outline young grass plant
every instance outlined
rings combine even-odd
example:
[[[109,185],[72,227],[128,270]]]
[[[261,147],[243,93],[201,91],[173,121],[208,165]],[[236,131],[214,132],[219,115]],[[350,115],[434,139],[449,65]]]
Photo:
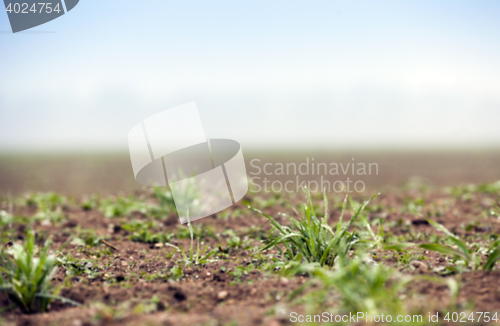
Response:
[[[77,276],[79,277],[84,275],[90,279],[93,279],[99,275],[96,265],[92,260],[88,259],[80,259],[72,256],[69,253],[65,256],[59,254],[57,258],[56,265],[61,267],[66,270],[66,275],[71,276]]]
[[[44,246],[37,257],[38,249],[35,243],[35,236],[33,231],[28,231],[26,241],[23,246],[17,243],[5,251],[0,252],[0,289],[7,292],[10,299],[26,313],[32,313],[40,311],[46,311],[47,307],[51,300],[56,299],[79,306],[77,302],[61,297],[57,295],[58,291],[52,292],[52,288],[51,279],[57,269],[55,265],[56,261],[55,255],[48,253],[50,244],[50,240],[46,241]]]
[[[153,233],[149,229],[158,227],[154,221],[145,222],[137,220],[133,220],[132,222],[122,225],[121,228],[132,233],[129,237],[130,240],[138,242],[149,243],[156,243],[170,241],[174,235],[161,232]]]
[[[176,211],[176,208],[172,193],[169,189],[166,191],[164,187],[155,186],[154,188],[153,186],[153,192],[154,196],[159,202],[162,209],[168,212]]]
[[[108,218],[119,217],[123,217],[128,215],[134,212],[139,212],[148,216],[151,216],[159,218],[168,215],[169,211],[157,205],[157,204],[145,202],[143,199],[134,197],[134,196],[125,197],[109,198],[100,201],[99,208],[102,213]]]
[[[324,268],[310,267],[310,273],[315,277],[301,286],[290,295],[289,300],[298,299],[305,303],[308,313],[315,313],[319,311],[325,311],[332,302],[337,302],[335,313],[362,312],[373,315],[384,313],[396,314],[404,312],[402,301],[399,297],[399,293],[411,278],[403,277],[389,267],[379,264],[367,263],[365,259],[357,256],[350,260],[345,253],[347,244],[346,239],[343,239],[336,249],[338,258],[333,270],[328,270]],[[298,295],[311,288],[315,289],[300,298]]]
[[[306,187],[307,202],[304,208],[304,216],[301,216],[293,206],[289,204],[300,219],[295,219],[289,216],[285,215],[290,221],[290,227],[282,225],[270,216],[254,208],[254,210],[265,216],[280,235],[260,250],[263,251],[275,247],[286,261],[300,261],[303,259],[310,263],[318,263],[322,266],[333,266],[335,258],[337,255],[337,248],[341,241],[346,241],[345,249],[346,253],[357,240],[353,233],[348,232],[349,228],[371,200],[378,195],[375,195],[365,202],[356,210],[354,214],[344,227],[342,223],[347,204],[347,195],[344,201],[341,215],[336,227],[335,232],[328,224],[328,201],[325,192],[323,195],[325,210],[323,216],[320,221],[313,207],[309,190]],[[280,246],[283,245],[284,249]]]
[[[477,246],[470,245],[463,241],[447,229],[442,225],[431,220],[427,220],[430,224],[447,235],[447,237],[457,248],[453,248],[446,245],[428,243],[419,245],[419,247],[437,252],[445,255],[452,256],[456,259],[461,261],[465,264],[466,268],[471,268],[475,270],[479,269],[481,261],[481,254],[478,250]],[[487,260],[483,266],[483,270],[492,270],[497,262],[500,258],[500,240],[497,240],[489,247],[487,251],[489,255]]]
[[[350,311],[362,311],[372,315],[384,312],[389,312],[394,314],[403,312],[402,302],[399,298],[398,292],[403,289],[408,280],[396,278],[393,270],[383,265],[369,265],[363,262],[359,257],[352,260],[343,259],[339,260],[338,268],[334,273],[321,269],[316,269],[312,274],[320,279],[326,289],[333,288],[339,292],[342,298],[341,303],[340,310],[345,312]]]
[[[190,234],[191,240],[189,254],[189,256],[187,256],[182,246],[177,247],[177,246],[167,243],[165,243],[166,245],[174,248],[181,252],[183,258],[185,263],[194,265],[197,264],[204,264],[209,262],[213,262],[215,260],[209,260],[210,257],[216,253],[216,250],[212,250],[204,255],[201,254],[200,249],[200,241],[198,238],[197,249],[195,254],[194,251],[194,235],[192,226],[190,221],[188,217],[188,226]]]
[[[61,195],[53,192],[48,193],[31,194],[27,199],[25,204],[37,207],[37,213],[33,216],[40,220],[44,220],[54,222],[60,221],[64,218],[64,214],[62,212],[62,206],[66,203],[67,199]]]

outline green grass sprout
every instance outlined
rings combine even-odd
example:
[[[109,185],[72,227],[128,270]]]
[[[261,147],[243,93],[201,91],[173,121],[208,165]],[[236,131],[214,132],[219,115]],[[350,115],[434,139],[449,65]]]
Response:
[[[35,243],[35,236],[33,231],[28,231],[26,242],[22,245],[15,243],[8,250],[3,250],[0,254],[0,289],[7,292],[10,299],[26,313],[32,313],[42,311],[46,311],[49,303],[54,299],[75,305],[80,305],[76,302],[56,295],[60,291],[52,291],[52,287],[51,280],[57,269],[55,265],[56,261],[55,255],[48,253],[50,244],[50,239],[46,241],[44,246],[36,258],[38,249]]]
[[[266,217],[278,232],[279,236],[261,249],[262,252],[274,246],[287,261],[299,261],[303,258],[310,263],[316,262],[323,266],[333,266],[337,252],[336,248],[339,244],[341,240],[346,240],[347,245],[345,247],[346,252],[357,240],[353,233],[349,233],[348,229],[362,212],[371,200],[379,194],[373,196],[359,207],[345,226],[342,225],[343,219],[347,204],[347,195],[344,201],[342,208],[342,212],[335,231],[328,224],[328,201],[325,192],[323,195],[325,210],[323,216],[320,221],[314,209],[309,191],[306,187],[307,202],[304,208],[304,216],[301,216],[293,206],[288,204],[295,212],[300,219],[296,219],[286,215],[290,223],[290,227],[281,225],[275,219],[259,210],[254,208],[255,211]],[[279,246],[284,245],[284,250]]]

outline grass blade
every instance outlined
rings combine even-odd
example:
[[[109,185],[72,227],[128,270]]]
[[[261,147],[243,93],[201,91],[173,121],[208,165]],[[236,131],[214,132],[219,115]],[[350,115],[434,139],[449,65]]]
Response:
[[[488,255],[488,258],[486,262],[483,266],[483,270],[493,270],[494,267],[496,263],[500,258],[500,241],[496,241],[496,243],[498,243],[496,248]]]
[[[447,235],[450,239],[462,252],[467,262],[471,260],[469,253],[469,251],[465,243],[462,241],[455,235],[442,225],[436,222],[429,219],[426,220],[433,226]]]
[[[457,257],[459,257],[465,260],[469,259],[468,258],[463,252],[452,248],[451,247],[439,244],[420,244],[419,247],[425,249],[430,250],[446,255]]]
[[[81,306],[81,304],[73,300],[59,296],[55,295],[45,294],[37,294],[36,296],[40,298],[51,299],[62,301],[62,302],[71,304],[75,306]]]

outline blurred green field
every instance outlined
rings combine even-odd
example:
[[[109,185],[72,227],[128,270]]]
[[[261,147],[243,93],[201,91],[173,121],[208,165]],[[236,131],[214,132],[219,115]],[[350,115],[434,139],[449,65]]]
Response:
[[[445,150],[435,151],[369,151],[347,152],[306,152],[244,151],[249,176],[257,171],[249,163],[257,158],[261,167],[266,163],[301,163],[314,157],[316,162],[325,162],[350,163],[354,157],[355,162],[378,163],[379,174],[362,176],[362,180],[366,183],[367,189],[378,189],[399,186],[410,180],[421,182],[435,186],[449,186],[472,183],[476,184],[493,182],[500,179],[500,150],[465,150],[459,151]],[[134,180],[130,160],[127,153],[100,154],[92,153],[57,154],[34,154],[4,153],[0,156],[0,195],[17,195],[28,192],[51,191],[74,195],[90,194],[96,192],[104,194],[129,194],[142,188]],[[293,178],[293,176],[274,176],[267,176],[271,180]],[[306,176],[307,179],[316,180],[320,176]],[[329,176],[330,180],[335,181],[335,176]]]

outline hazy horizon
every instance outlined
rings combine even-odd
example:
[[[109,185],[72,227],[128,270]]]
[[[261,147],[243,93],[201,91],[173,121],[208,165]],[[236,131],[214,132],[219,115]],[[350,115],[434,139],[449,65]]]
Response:
[[[256,2],[206,1],[151,1],[146,4],[102,2],[87,0],[62,17],[23,34],[0,33],[0,70],[0,151],[127,151],[127,133],[136,123],[153,114],[180,104],[196,101],[207,137],[237,139],[245,149],[339,149],[500,148],[500,19],[500,3],[493,1],[476,2],[424,1],[416,3],[392,1],[369,3],[319,1],[310,3],[296,1]],[[0,13],[0,31],[10,31],[6,13]],[[36,31],[54,31],[42,35]]]

